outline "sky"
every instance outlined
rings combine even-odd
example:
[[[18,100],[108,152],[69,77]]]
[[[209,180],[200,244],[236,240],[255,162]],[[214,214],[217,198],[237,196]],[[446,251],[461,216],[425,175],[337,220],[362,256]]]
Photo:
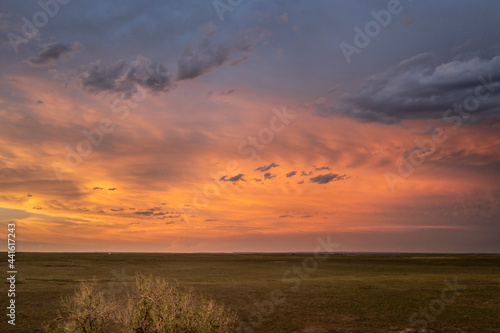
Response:
[[[6,246],[7,224],[16,223],[17,251],[166,252],[313,252],[324,238],[336,243],[340,252],[391,252],[500,253],[500,40],[499,1],[298,1],[217,0],[213,1],[24,1],[4,0],[0,5],[0,220],[2,226],[0,246]]]

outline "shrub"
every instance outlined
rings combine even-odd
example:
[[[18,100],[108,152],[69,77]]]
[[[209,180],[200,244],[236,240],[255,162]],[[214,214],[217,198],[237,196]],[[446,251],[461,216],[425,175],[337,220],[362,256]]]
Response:
[[[95,283],[81,283],[73,298],[63,301],[63,313],[50,325],[46,327],[46,331],[53,332],[76,332],[80,333],[107,332],[142,333],[161,333],[165,332],[174,333],[221,333],[234,331],[237,318],[235,314],[223,306],[203,297],[196,297],[189,291],[176,284],[169,283],[164,279],[138,274],[136,278],[135,290],[127,295],[126,300],[114,300],[106,303],[103,292],[97,290]]]
[[[114,302],[107,302],[104,297],[103,293],[97,290],[96,281],[92,282],[82,282],[77,289],[73,297],[62,301],[62,315],[60,311],[56,320],[48,326],[45,327],[46,331],[53,332],[76,332],[80,333],[107,332],[111,332],[111,325],[116,308]]]

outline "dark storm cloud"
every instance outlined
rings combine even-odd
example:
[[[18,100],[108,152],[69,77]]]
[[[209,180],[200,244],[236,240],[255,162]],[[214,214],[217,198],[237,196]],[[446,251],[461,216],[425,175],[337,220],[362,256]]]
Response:
[[[178,69],[177,80],[193,79],[207,73],[213,69],[221,66],[227,62],[230,62],[235,65],[247,59],[250,50],[250,41],[246,38],[238,38],[233,41],[223,42],[216,42],[214,37],[215,33],[215,27],[209,26],[206,34],[201,40],[188,45],[184,49],[178,63]],[[236,58],[231,56],[237,54]]]
[[[102,92],[113,93],[124,93],[128,96],[137,91],[137,86],[140,86],[150,91],[167,92],[173,88],[173,86],[170,74],[166,67],[147,58],[139,56],[136,60],[129,62],[123,60],[119,60],[111,65],[103,65],[101,60],[89,65],[83,69],[80,77],[83,88],[90,93],[98,93]]]
[[[264,172],[269,170],[274,167],[278,167],[280,165],[278,165],[273,162],[273,163],[270,164],[266,166],[256,168],[254,171],[259,171]]]
[[[297,174],[297,171],[292,171],[286,174],[287,179],[288,178],[292,177]]]
[[[357,119],[362,122],[379,122],[389,124],[394,124],[406,119],[421,119],[442,118],[445,111],[459,104],[472,109],[475,100],[478,104],[473,111],[475,116],[485,119],[491,117],[498,117],[498,108],[500,104],[500,56],[483,56],[466,54],[457,55],[450,60],[445,60],[435,53],[422,53],[403,61],[384,72],[372,76],[358,89],[352,93],[344,95],[340,104],[329,109],[323,109],[319,112],[330,112],[339,113]]]
[[[346,175],[341,175],[329,173],[330,174],[319,175],[315,177],[310,178],[310,181],[315,183],[322,184],[326,184],[332,181],[336,181],[345,179]]]
[[[33,66],[43,66],[48,65],[58,59],[62,57],[67,57],[81,49],[81,44],[76,41],[73,45],[69,45],[60,43],[50,43],[43,45],[37,56],[31,57],[27,59],[28,63]]]

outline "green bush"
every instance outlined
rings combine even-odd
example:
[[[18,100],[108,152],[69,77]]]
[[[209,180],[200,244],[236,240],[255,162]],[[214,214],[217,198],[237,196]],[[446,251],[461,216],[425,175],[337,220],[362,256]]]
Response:
[[[229,332],[234,331],[237,318],[235,314],[212,300],[201,297],[196,298],[192,293],[175,284],[171,284],[164,279],[141,275],[137,275],[135,290],[123,300],[115,300],[106,302],[102,291],[97,291],[95,283],[81,283],[73,298],[63,301],[63,311],[58,318],[45,328],[47,332],[69,332],[88,333],[93,332],[160,333],[164,332],[179,333],[194,333]]]

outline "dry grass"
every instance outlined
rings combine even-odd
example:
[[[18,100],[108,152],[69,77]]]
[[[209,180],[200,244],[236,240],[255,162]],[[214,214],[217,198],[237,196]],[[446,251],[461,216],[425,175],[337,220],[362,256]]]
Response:
[[[73,297],[63,300],[63,308],[56,319],[44,328],[48,332],[95,333],[103,332],[150,333],[170,332],[175,333],[222,333],[234,331],[237,316],[222,305],[217,304],[212,300],[201,297],[195,297],[191,292],[161,278],[155,278],[151,276],[137,275],[135,290],[124,299],[110,301],[105,299],[103,292],[98,290],[94,282],[85,282],[80,284]]]

